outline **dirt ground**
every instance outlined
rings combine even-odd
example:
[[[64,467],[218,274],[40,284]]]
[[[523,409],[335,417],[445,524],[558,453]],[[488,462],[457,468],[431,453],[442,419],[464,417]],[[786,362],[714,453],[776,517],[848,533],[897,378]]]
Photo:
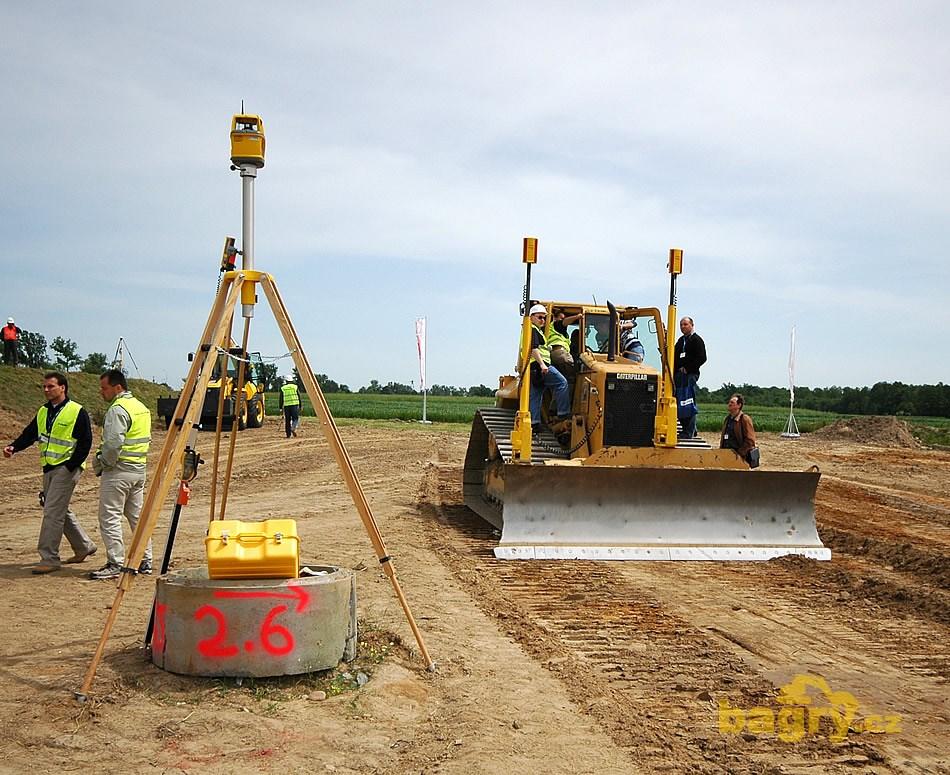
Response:
[[[240,433],[228,506],[229,519],[294,517],[302,539],[302,559],[355,569],[362,640],[358,661],[329,674],[250,681],[185,677],[163,672],[144,659],[142,644],[155,581],[140,577],[124,599],[88,701],[79,705],[71,693],[80,687],[116,592],[113,584],[85,579],[104,553],[45,577],[30,575],[39,524],[39,467],[32,451],[1,462],[0,590],[0,772],[173,773],[654,773],[950,773],[950,554],[950,452],[818,436],[789,440],[762,433],[763,468],[795,470],[818,464],[823,474],[817,497],[818,530],[834,557],[829,563],[790,557],[764,563],[688,563],[503,562],[492,559],[493,531],[461,505],[461,466],[468,434],[396,424],[340,428],[437,671],[426,673],[408,626],[315,422],[304,423],[300,438],[287,440],[271,419],[263,429]],[[203,467],[183,516],[172,567],[200,567],[209,508],[210,465]],[[87,471],[72,502],[80,519],[95,535],[97,480]],[[820,685],[810,704],[790,708],[778,702],[778,691],[801,674]],[[819,708],[845,701],[849,693],[859,705],[837,740],[832,715],[820,720]],[[790,731],[812,711],[818,726],[787,742],[768,730],[773,715]],[[0,415],[0,439],[13,439],[23,422]],[[154,536],[163,546],[171,511],[170,500]],[[211,458],[212,436],[200,437],[204,457]],[[165,434],[155,432],[153,463]],[[357,687],[358,671],[370,679]]]

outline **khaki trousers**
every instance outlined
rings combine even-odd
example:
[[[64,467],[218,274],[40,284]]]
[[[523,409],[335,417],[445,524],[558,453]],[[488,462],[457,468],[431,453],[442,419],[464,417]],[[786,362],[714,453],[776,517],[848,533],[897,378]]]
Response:
[[[103,470],[100,481],[99,514],[99,530],[106,549],[108,562],[123,566],[125,562],[125,555],[122,518],[125,517],[134,533],[136,528],[143,503],[146,477],[145,467],[141,466],[141,470]],[[143,559],[152,562],[152,543],[150,539],[147,546]]]
[[[59,552],[61,541],[65,536],[75,554],[87,554],[95,548],[94,543],[80,525],[75,515],[69,508],[70,499],[83,470],[78,468],[72,472],[68,471],[64,465],[58,465],[43,474],[43,489],[45,496],[43,518],[37,548],[42,564],[58,568],[61,564]]]

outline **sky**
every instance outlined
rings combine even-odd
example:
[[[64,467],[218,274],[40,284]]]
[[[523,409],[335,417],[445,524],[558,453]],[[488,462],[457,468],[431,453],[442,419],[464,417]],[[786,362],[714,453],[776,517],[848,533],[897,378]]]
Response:
[[[950,5],[943,2],[437,2],[102,2],[0,3],[0,104],[8,111],[0,189],[0,317],[13,316],[23,329],[76,340],[80,353],[115,353],[120,336],[136,365],[131,374],[180,386],[212,306],[224,236],[241,237],[241,182],[229,168],[229,120],[242,109],[262,116],[267,136],[266,164],[256,180],[255,267],[273,275],[312,368],[356,389],[374,379],[419,385],[414,321],[427,317],[427,384],[492,385],[515,367],[524,276],[522,238],[540,239],[531,292],[535,298],[659,307],[665,313],[669,295],[668,250],[684,249],[684,273],[677,282],[678,314],[692,316],[709,354],[699,384],[788,385],[790,331],[796,329],[795,384],[809,387],[950,382],[950,260],[950,45]],[[288,352],[262,294],[251,328],[250,348],[275,359]],[[276,361],[281,374],[293,369],[287,357]]]

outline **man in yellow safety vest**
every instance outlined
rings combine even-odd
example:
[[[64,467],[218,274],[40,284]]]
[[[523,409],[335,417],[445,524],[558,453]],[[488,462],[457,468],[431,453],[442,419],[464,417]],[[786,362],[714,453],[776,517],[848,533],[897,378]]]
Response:
[[[151,414],[148,408],[129,391],[125,376],[120,369],[109,369],[100,378],[100,394],[109,404],[103,419],[103,438],[93,463],[97,475],[101,477],[99,503],[99,528],[107,553],[107,562],[103,567],[88,574],[92,580],[115,579],[123,570],[130,571],[124,565],[126,559],[123,538],[122,518],[124,514],[134,534],[143,503],[146,474],[146,461],[151,436]],[[132,572],[152,574],[152,544],[150,539],[140,565]]]
[[[299,422],[300,401],[298,388],[291,375],[284,377],[284,383],[281,387],[279,401],[284,414],[285,422],[285,429],[287,438],[293,437],[297,436],[297,429]]]
[[[17,439],[3,449],[4,458],[8,458],[39,441],[40,461],[43,467],[43,490],[41,494],[43,517],[37,548],[40,556],[40,563],[32,568],[32,573],[36,575],[48,574],[61,568],[59,548],[64,535],[75,553],[65,563],[80,563],[98,550],[69,507],[70,499],[81,474],[92,444],[91,423],[87,412],[80,404],[68,398],[68,382],[66,376],[58,371],[44,373],[43,390],[47,400]]]
[[[550,349],[551,362],[568,382],[569,396],[573,396],[573,390],[576,374],[576,368],[570,342],[569,326],[576,323],[581,317],[580,313],[568,315],[564,310],[554,310],[551,324],[546,336],[547,343]]]
[[[531,415],[532,431],[535,436],[541,432],[541,407],[544,388],[551,388],[557,407],[557,421],[567,419],[570,415],[570,400],[567,380],[551,362],[551,353],[543,330],[546,322],[547,310],[543,304],[534,304],[529,310],[531,330],[529,411]]]

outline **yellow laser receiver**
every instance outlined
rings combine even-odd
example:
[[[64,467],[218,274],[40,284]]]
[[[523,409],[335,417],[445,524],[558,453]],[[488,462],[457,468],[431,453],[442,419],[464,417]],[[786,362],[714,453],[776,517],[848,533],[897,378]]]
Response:
[[[235,114],[232,119],[232,126],[230,134],[231,144],[231,161],[235,166],[248,165],[260,168],[264,167],[265,143],[265,137],[263,124],[260,116],[248,114]]]
[[[533,237],[525,237],[523,241],[523,263],[528,264],[535,264],[537,261],[537,251],[538,239]]]

